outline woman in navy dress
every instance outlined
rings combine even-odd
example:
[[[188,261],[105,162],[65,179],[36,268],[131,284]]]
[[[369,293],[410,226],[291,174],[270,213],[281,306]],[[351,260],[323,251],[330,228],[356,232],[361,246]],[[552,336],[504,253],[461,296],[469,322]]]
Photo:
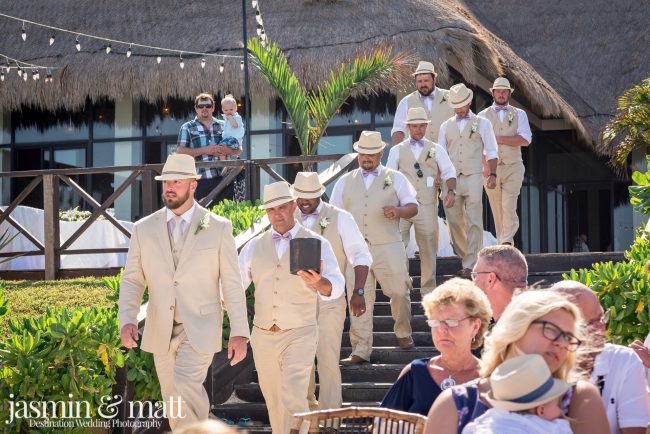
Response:
[[[422,302],[432,334],[433,343],[440,354],[431,358],[416,359],[403,369],[398,379],[388,392],[381,404],[382,407],[427,415],[433,402],[442,391],[452,386],[478,378],[479,374],[479,361],[472,353],[472,349],[481,347],[491,316],[491,309],[486,295],[470,281],[458,278],[454,278],[437,287],[433,292],[426,295]]]

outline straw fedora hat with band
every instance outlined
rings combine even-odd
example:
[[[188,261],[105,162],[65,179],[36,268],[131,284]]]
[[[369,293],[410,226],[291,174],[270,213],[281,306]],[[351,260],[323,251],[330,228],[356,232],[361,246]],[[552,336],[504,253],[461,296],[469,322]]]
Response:
[[[449,95],[448,103],[451,108],[460,108],[472,103],[473,91],[469,89],[462,83],[454,85],[450,88]]]
[[[299,172],[296,176],[292,189],[296,198],[307,199],[313,199],[321,197],[326,190],[326,188],[321,184],[317,172]]]
[[[265,185],[263,195],[263,203],[258,207],[261,209],[267,209],[273,207],[295,200],[295,196],[289,184],[283,181]]]
[[[553,377],[547,364],[540,354],[529,354],[511,358],[506,360],[496,368],[490,377],[491,390],[485,395],[485,399],[495,408],[506,411],[521,411],[530,409],[546,403],[565,394],[570,387],[568,383]]]
[[[437,72],[436,74],[434,66],[431,62],[421,61],[420,61],[417,66],[416,71],[411,75],[415,76],[421,74],[433,74],[434,78],[437,77]]]
[[[378,153],[384,149],[387,144],[381,140],[381,136],[380,132],[372,131],[362,131],[360,137],[358,141],[354,143],[353,148],[355,151],[361,154],[374,154]]]
[[[431,123],[431,119],[430,121],[424,108],[420,107],[415,107],[417,108],[412,108],[408,109],[406,120],[405,119],[404,124],[425,124]]]
[[[198,175],[196,171],[196,167],[194,158],[186,154],[172,154],[167,157],[167,159],[160,176],[155,176],[155,180],[162,181],[170,180],[187,179],[191,178],[197,180],[201,178],[201,175]]]
[[[496,78],[491,88],[489,88],[490,92],[491,92],[496,89],[505,89],[510,90],[512,94],[514,92],[514,88],[512,88],[508,79],[504,77],[499,77],[497,78]]]

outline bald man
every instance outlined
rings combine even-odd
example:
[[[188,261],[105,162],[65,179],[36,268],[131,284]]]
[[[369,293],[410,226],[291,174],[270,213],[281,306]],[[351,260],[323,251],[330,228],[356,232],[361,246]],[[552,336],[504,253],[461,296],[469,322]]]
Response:
[[[591,380],[599,389],[606,409],[611,434],[646,434],[646,428],[650,422],[650,403],[646,389],[645,376],[645,371],[641,361],[632,349],[619,345],[605,343],[606,319],[603,309],[594,291],[580,282],[567,280],[554,284],[551,289],[565,294],[572,302],[578,306],[583,316],[587,334],[591,342],[586,343],[594,348],[594,359],[591,371]]]

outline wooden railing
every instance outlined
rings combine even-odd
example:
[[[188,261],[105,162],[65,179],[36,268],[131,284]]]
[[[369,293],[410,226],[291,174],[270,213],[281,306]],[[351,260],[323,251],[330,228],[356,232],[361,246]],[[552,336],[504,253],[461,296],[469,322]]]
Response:
[[[0,172],[0,179],[33,178],[27,185],[0,214],[0,224],[6,221],[34,245],[35,250],[23,251],[5,251],[0,253],[0,257],[44,255],[44,271],[39,272],[45,280],[50,280],[61,277],[61,255],[109,253],[123,253],[127,251],[126,247],[110,248],[72,249],[72,244],[101,216],[107,220],[126,236],[130,238],[130,231],[107,211],[128,188],[133,186],[136,180],[140,178],[143,215],[148,215],[160,208],[161,204],[156,183],[154,177],[161,173],[163,164],[150,165],[46,170],[10,172]],[[284,157],[250,160],[240,160],[197,163],[197,167],[230,167],[231,169],[221,182],[204,198],[198,198],[201,205],[208,204],[244,170],[249,174],[248,198],[254,200],[260,197],[260,181],[262,170],[275,180],[285,180],[270,166],[275,165],[312,165],[322,162],[334,161],[333,165],[321,174],[321,182],[325,185],[329,184],[341,174],[356,165],[356,154]],[[61,182],[67,185],[92,208],[91,216],[64,242],[60,244],[59,195],[59,187]],[[11,214],[40,185],[42,189],[44,213],[44,238],[41,242],[26,228],[13,218]],[[113,192],[101,204],[96,200],[75,181],[73,177],[106,174],[129,173],[130,173]]]

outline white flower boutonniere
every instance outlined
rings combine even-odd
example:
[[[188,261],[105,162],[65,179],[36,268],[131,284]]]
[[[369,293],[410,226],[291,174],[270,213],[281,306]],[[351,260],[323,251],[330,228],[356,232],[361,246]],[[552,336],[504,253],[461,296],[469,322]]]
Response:
[[[441,104],[447,101],[449,96],[449,92],[447,91],[442,93],[442,98],[439,104]]]
[[[435,147],[432,147],[429,151],[425,159],[426,162],[428,159],[435,158],[436,152]]]
[[[507,118],[508,122],[508,124],[510,127],[514,119],[514,114],[511,110],[510,112],[509,110]]]
[[[205,229],[209,227],[209,220],[210,216],[208,215],[211,213],[207,212],[202,218],[197,225],[194,235],[198,234],[200,231]]]
[[[478,120],[479,119],[475,118],[471,126],[471,129],[469,137],[471,138],[474,133],[478,130]]]
[[[329,218],[325,217],[324,218],[320,220],[319,225],[321,229],[320,230],[322,236],[325,229],[330,223],[330,222]]]
[[[387,176],[384,180],[383,188],[384,190],[389,187],[393,184],[393,182],[390,176]]]

